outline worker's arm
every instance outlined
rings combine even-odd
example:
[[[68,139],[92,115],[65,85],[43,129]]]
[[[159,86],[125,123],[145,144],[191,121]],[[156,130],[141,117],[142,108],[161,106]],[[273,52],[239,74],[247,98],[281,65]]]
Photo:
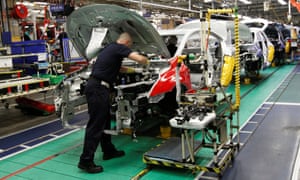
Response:
[[[145,65],[149,64],[149,60],[146,56],[140,55],[140,54],[136,52],[133,52],[129,54],[128,58],[137,62],[140,64],[144,64]]]
[[[144,55],[140,55],[140,54],[136,52],[133,52],[129,54],[128,58],[134,61],[135,61],[140,64],[147,65],[150,63],[149,59],[145,56]],[[122,73],[135,73],[136,71],[136,69],[131,67],[123,66],[121,66],[120,71]]]

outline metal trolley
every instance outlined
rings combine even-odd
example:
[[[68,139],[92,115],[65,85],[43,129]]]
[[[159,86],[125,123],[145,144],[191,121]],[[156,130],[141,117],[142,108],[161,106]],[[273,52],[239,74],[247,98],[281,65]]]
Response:
[[[197,97],[199,102],[205,101],[197,104],[189,102],[182,102],[183,112],[170,120],[171,127],[179,129],[180,135],[176,137],[172,137],[168,139],[161,144],[147,152],[143,156],[144,163],[151,167],[155,165],[193,170],[194,172],[198,171],[211,172],[218,176],[221,176],[226,167],[230,164],[239,148],[239,138],[234,138],[233,134],[239,130],[239,124],[233,120],[234,112],[231,107],[232,95],[230,94],[213,94],[209,93],[204,95],[195,93],[197,94],[188,95],[190,99]],[[212,158],[212,163],[201,164],[201,152],[205,151],[206,148],[211,151],[208,156]]]

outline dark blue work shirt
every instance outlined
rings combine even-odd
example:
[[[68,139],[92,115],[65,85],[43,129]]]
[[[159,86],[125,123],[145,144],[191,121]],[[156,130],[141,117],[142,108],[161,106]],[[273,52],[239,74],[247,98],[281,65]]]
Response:
[[[92,70],[92,76],[100,80],[102,80],[112,84],[116,81],[116,78],[120,70],[122,64],[123,58],[128,57],[132,50],[126,46],[121,44],[115,43],[111,43],[103,49],[102,49],[97,58]]]

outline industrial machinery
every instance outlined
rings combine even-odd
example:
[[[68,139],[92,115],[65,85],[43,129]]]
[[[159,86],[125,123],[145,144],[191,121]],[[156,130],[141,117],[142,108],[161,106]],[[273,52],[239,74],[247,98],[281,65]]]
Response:
[[[233,158],[239,147],[239,137],[234,139],[234,135],[239,129],[238,111],[240,103],[239,90],[239,64],[239,46],[238,25],[235,29],[235,57],[221,62],[215,56],[206,44],[210,35],[209,28],[210,14],[215,13],[234,13],[235,9],[207,10],[207,19],[201,19],[201,46],[199,54],[191,61],[190,54],[170,58],[168,51],[162,39],[153,26],[135,13],[114,5],[95,5],[84,7],[76,11],[69,16],[67,24],[67,32],[78,52],[92,64],[92,60],[105,44],[114,41],[118,34],[125,31],[129,31],[133,37],[133,49],[147,55],[151,60],[149,67],[143,67],[131,61],[124,60],[123,65],[134,67],[136,71],[134,74],[120,74],[114,88],[113,102],[116,124],[114,130],[106,130],[105,133],[116,134],[122,133],[126,129],[132,129],[132,137],[135,138],[135,133],[138,129],[146,127],[147,118],[151,118],[150,125],[158,124],[160,120],[166,120],[171,127],[179,130],[180,135],[167,139],[164,144],[144,154],[143,159],[147,165],[160,165],[179,168],[187,168],[196,171],[208,171],[220,175]],[[86,81],[89,76],[89,65],[81,70],[67,77],[57,88],[57,97],[55,103],[56,111],[61,118],[64,125],[68,127],[73,127],[69,122],[74,114],[74,107],[85,103],[83,92]],[[197,153],[204,148],[210,149],[213,161],[204,165],[199,164]],[[197,75],[199,82],[197,86],[193,86],[191,82],[190,69],[191,65],[197,67],[199,72]],[[236,84],[236,96],[226,93],[225,89],[234,75]],[[236,26],[238,22],[237,16],[235,22]],[[237,121],[234,121],[233,117],[237,117]]]
[[[236,16],[235,21],[235,48],[235,53],[234,65],[230,61],[224,62],[222,66],[217,66],[214,62],[214,58],[206,48],[208,38],[201,42],[201,54],[197,62],[203,65],[199,70],[203,76],[199,79],[204,79],[205,86],[190,92],[182,92],[180,86],[182,79],[177,68],[176,75],[176,88],[177,92],[176,99],[179,105],[177,111],[177,115],[169,120],[171,127],[179,129],[180,135],[172,137],[164,142],[160,145],[145,153],[142,160],[150,167],[157,166],[162,166],[185,169],[190,169],[194,171],[200,171],[208,173],[213,173],[216,178],[220,177],[228,165],[233,159],[235,154],[239,148],[239,139],[238,134],[236,139],[233,138],[234,131],[239,132],[239,120],[235,121],[232,119],[238,111],[240,101],[239,92],[239,58],[238,19]],[[201,37],[209,37],[209,20],[212,13],[234,13],[235,9],[224,9],[210,10],[206,11],[206,22],[202,20]],[[227,94],[224,89],[224,84],[231,78],[233,70],[235,68],[236,90],[235,105],[233,102],[233,98],[232,94]],[[205,154],[205,150],[209,149],[211,154],[207,156],[213,160],[209,163],[201,163],[201,154]],[[180,55],[177,62],[179,67],[185,61]],[[165,85],[162,82],[161,86]]]
[[[117,106],[116,116],[117,124],[115,133],[119,133],[123,129],[119,126],[124,123],[124,127],[129,128],[134,126],[136,117],[141,113],[140,109],[145,109],[143,103],[151,86],[161,71],[168,67],[168,60],[160,58],[170,56],[162,40],[152,25],[139,15],[133,12],[121,7],[113,5],[103,5],[100,4],[83,7],[73,13],[68,17],[67,26],[67,33],[74,46],[80,55],[89,61],[89,65],[71,74],[57,87],[55,104],[57,113],[65,126],[70,127],[69,121],[73,118],[74,113],[74,107],[85,104],[85,97],[83,94],[85,84],[88,78],[93,61],[99,51],[107,44],[115,41],[119,34],[123,32],[129,32],[133,38],[133,42],[132,49],[148,56],[151,60],[150,67],[145,67],[139,66],[135,63],[124,60],[124,65],[130,66],[136,68],[137,73],[131,74],[119,74],[119,80],[115,85],[115,98],[113,100]]]

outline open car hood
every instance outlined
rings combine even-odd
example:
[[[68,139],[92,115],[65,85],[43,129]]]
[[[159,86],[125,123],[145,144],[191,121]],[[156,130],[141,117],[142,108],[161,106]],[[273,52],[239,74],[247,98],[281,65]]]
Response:
[[[79,54],[89,60],[95,57],[101,49],[107,44],[111,42],[115,42],[121,32],[127,32],[131,34],[133,41],[132,50],[140,52],[144,54],[153,54],[160,55],[164,57],[170,57],[169,53],[165,44],[155,28],[145,19],[136,13],[122,7],[116,5],[102,4],[95,4],[82,7],[76,10],[67,18],[66,29],[68,36],[74,45]]]

